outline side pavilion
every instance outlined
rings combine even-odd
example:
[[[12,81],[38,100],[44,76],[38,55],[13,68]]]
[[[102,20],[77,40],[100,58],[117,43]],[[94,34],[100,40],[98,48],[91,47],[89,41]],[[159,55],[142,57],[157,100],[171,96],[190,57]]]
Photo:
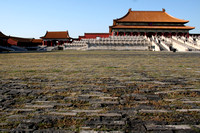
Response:
[[[65,43],[69,43],[72,42],[72,39],[69,35],[68,31],[56,31],[58,32],[52,31],[54,32],[50,31],[52,32],[47,31],[45,35],[45,36],[39,38],[43,39],[43,45],[50,46],[54,46],[61,45]]]

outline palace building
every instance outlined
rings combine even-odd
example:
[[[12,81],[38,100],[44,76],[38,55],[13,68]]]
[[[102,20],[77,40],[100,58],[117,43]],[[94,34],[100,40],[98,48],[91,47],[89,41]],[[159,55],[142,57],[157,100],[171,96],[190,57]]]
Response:
[[[43,38],[43,45],[48,46],[52,46],[61,45],[65,43],[68,43],[72,41],[72,39],[69,35],[68,31],[63,31],[51,32],[47,31],[45,35],[46,36],[41,37],[42,40]]]
[[[121,17],[123,18],[115,19],[113,21],[113,26],[110,26],[109,29],[110,33],[112,33],[114,35],[145,35],[149,37],[153,35],[157,35],[159,36],[163,35],[167,37],[170,36],[189,36],[189,30],[195,29],[193,28],[195,27],[185,26],[185,24],[189,22],[188,20],[184,20],[176,18],[168,14],[164,9],[161,11],[132,11],[130,8],[128,12],[125,16]]]

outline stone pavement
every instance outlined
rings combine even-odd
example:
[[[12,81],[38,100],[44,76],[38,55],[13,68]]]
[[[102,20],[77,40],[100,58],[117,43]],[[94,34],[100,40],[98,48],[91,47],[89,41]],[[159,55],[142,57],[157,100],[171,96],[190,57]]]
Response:
[[[77,85],[75,81],[64,81],[59,83],[55,83],[47,81],[36,81],[30,77],[29,81],[33,80],[37,83],[43,82],[48,86],[55,86],[48,89],[43,89],[36,84],[27,84],[23,83],[23,80],[0,80],[0,132],[52,132],[65,133],[75,132],[88,133],[109,132],[113,133],[134,132],[167,132],[171,133],[178,132],[200,132],[200,101],[199,97],[200,89],[185,84],[186,80],[181,80],[155,81],[151,78],[145,77],[139,80],[137,79],[129,81],[125,80],[120,80],[116,78],[105,78],[95,79],[89,82],[83,81]]]

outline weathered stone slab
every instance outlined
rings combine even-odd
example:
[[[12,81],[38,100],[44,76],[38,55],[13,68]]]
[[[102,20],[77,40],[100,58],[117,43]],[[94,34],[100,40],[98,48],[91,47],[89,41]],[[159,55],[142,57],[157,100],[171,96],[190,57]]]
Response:
[[[134,103],[139,104],[148,104],[150,102],[148,101],[134,101]]]
[[[57,106],[67,107],[72,106],[72,103],[52,103],[52,105]]]
[[[34,101],[32,102],[36,103],[49,104],[54,103],[58,103],[55,101],[44,101],[36,100],[38,101]]]
[[[178,109],[175,111],[180,112],[200,112],[200,109]]]
[[[177,100],[175,99],[163,99],[163,100],[169,102],[173,102]]]
[[[53,105],[25,105],[26,108],[53,108],[55,106]]]
[[[173,111],[165,110],[148,110],[142,109],[138,111],[141,113],[166,113],[171,112]]]
[[[147,100],[147,97],[145,95],[137,94],[131,93],[133,94],[128,94],[122,95],[123,99],[125,97],[134,97],[135,100]]]
[[[113,124],[116,125],[125,125],[125,122],[123,121],[113,121]]]
[[[75,133],[73,131],[67,130],[51,129],[39,129],[41,130],[36,130],[32,133]]]
[[[72,112],[81,113],[98,113],[104,110],[72,110]]]
[[[181,101],[184,103],[192,104],[193,103],[200,103],[200,101]]]
[[[165,91],[156,92],[153,94],[165,94],[177,92],[181,92],[188,91],[195,92],[199,92],[200,90],[200,89],[175,89],[177,90]]]
[[[99,113],[91,113],[86,116],[92,116],[105,117],[121,117],[122,115],[118,113],[103,113],[105,114]]]
[[[29,133],[34,131],[34,129],[12,129],[11,132],[14,133]]]
[[[121,117],[122,115],[118,113],[106,113],[104,114],[98,114],[98,116],[109,117]]]
[[[0,126],[4,126],[8,125],[8,123],[0,123]]]
[[[198,128],[200,129],[200,125],[193,125],[193,127]]]
[[[90,101],[91,104],[101,104],[110,105],[119,104],[119,102],[117,101]]]
[[[100,97],[100,99],[105,100],[117,100],[119,98],[117,97],[108,97],[104,96],[106,97]]]
[[[25,112],[32,112],[36,110],[34,109],[12,109],[12,111]]]
[[[104,95],[96,94],[81,94],[83,95],[79,95],[79,97],[86,98],[96,97],[100,97]]]
[[[162,130],[160,131],[165,130],[188,130],[193,129],[188,125],[158,125],[150,124],[146,124],[145,126],[148,131],[157,130]]]
[[[25,119],[24,118],[23,123],[36,123],[34,124],[42,122],[42,119],[38,119],[34,118],[36,119]]]
[[[57,115],[70,116],[76,116],[78,114],[75,112],[50,112],[47,114]]]
[[[81,130],[80,133],[99,133],[97,131],[91,130]]]
[[[11,115],[6,118],[10,119],[18,119],[26,117],[26,115]]]
[[[182,92],[187,90],[183,89],[176,89],[178,90],[165,91],[156,92],[153,94],[165,94],[177,92]]]

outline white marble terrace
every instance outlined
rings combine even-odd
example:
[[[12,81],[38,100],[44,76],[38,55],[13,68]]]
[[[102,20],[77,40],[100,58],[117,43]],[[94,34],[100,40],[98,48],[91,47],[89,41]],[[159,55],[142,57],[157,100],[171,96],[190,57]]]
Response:
[[[64,49],[67,50],[116,50],[144,50],[163,51],[173,51],[173,50],[182,52],[189,51],[200,51],[200,37],[196,37],[190,36],[189,38],[181,36],[163,37],[165,36],[153,36],[149,38],[150,37],[144,36],[111,36],[107,38],[87,39],[83,39],[79,41],[75,41],[72,43],[65,43],[64,45]]]

